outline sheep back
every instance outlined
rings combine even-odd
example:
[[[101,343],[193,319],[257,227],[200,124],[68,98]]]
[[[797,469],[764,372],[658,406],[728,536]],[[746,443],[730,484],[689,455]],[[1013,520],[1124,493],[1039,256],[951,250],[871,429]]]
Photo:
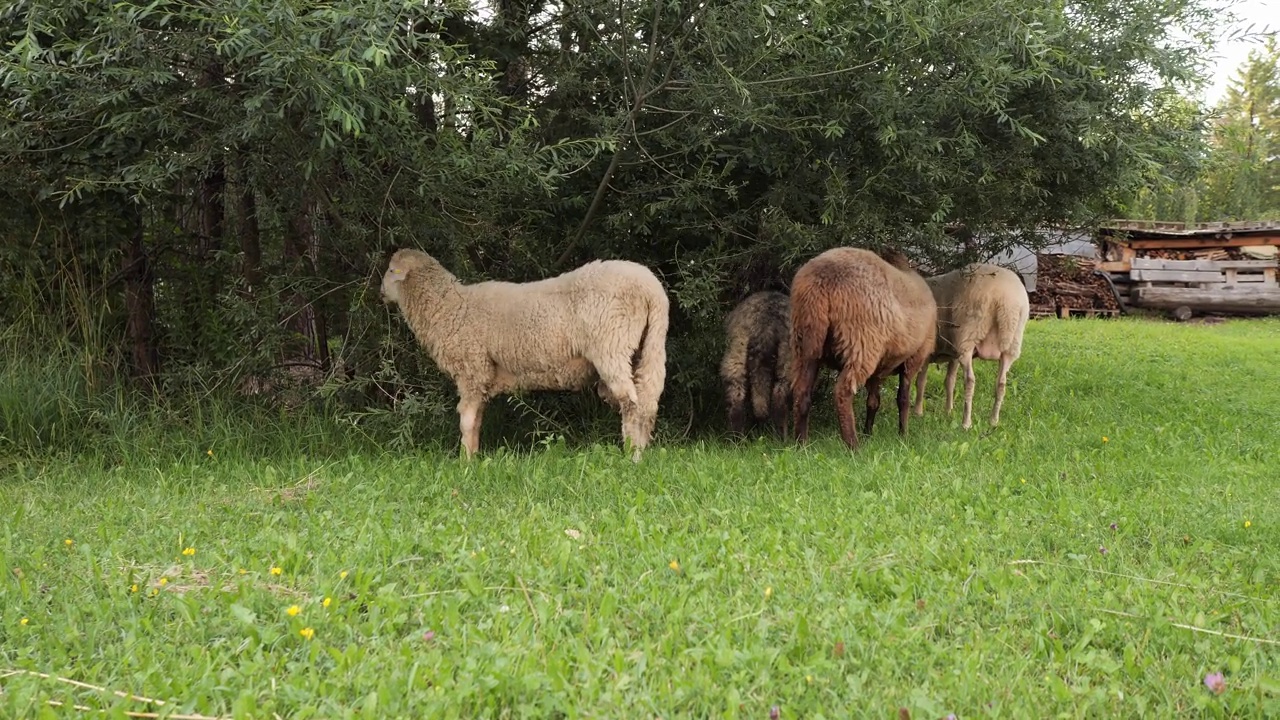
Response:
[[[820,254],[800,268],[793,282],[791,297],[792,317],[792,348],[794,357],[836,357],[844,364],[852,363],[877,375],[889,372],[906,359],[927,349],[931,353],[936,336],[937,311],[936,303],[924,278],[914,271],[897,267],[871,251],[859,248],[837,247]]]
[[[970,348],[980,359],[997,360],[1004,354],[1015,360],[1020,354],[1024,329],[1030,313],[1028,294],[1021,279],[1015,272],[995,264],[974,263],[927,280],[938,307],[938,328],[935,350],[931,362],[949,361]]]
[[[777,412],[784,412],[790,385],[790,300],[787,295],[774,291],[761,291],[748,296],[727,315],[724,322],[726,348],[720,366],[720,376],[726,392],[731,426],[739,424],[739,404],[749,399],[754,417],[761,420],[770,412],[771,404],[783,404],[783,408],[773,408]],[[776,403],[771,398],[775,394],[780,395]]]

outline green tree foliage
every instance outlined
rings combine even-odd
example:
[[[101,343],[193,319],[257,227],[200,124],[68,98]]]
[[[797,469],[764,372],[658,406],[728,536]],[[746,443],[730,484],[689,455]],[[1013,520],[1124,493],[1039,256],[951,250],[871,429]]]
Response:
[[[1262,48],[1251,51],[1247,59],[1237,70],[1218,108],[1198,158],[1188,166],[1196,170],[1189,176],[1185,172],[1158,185],[1139,191],[1132,214],[1145,219],[1179,220],[1197,222],[1240,220],[1244,221],[1280,218],[1280,52],[1275,35],[1270,35]]]
[[[718,401],[713,380],[720,318],[746,291],[785,283],[798,264],[832,244],[903,245],[940,266],[1021,240],[1045,224],[1076,224],[1109,214],[1194,145],[1196,114],[1168,111],[1199,71],[1195,55],[1213,18],[1201,0],[1103,2],[929,1],[500,0],[492,4],[407,0],[128,2],[30,0],[0,4],[9,43],[0,60],[6,111],[0,129],[4,200],[17,211],[6,222],[0,259],[67,326],[64,284],[98,297],[119,353],[136,375],[171,382],[198,377],[236,385],[269,369],[306,367],[341,378],[424,377],[420,355],[377,301],[376,282],[389,249],[412,244],[433,252],[465,278],[532,279],[602,257],[632,258],[656,269],[675,298],[669,400],[688,412]],[[452,400],[436,385],[437,409],[451,410]]]

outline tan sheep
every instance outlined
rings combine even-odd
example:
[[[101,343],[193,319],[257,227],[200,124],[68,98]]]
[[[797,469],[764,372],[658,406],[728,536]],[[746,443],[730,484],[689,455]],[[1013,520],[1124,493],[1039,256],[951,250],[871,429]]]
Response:
[[[727,315],[725,321],[726,349],[719,369],[726,400],[729,430],[741,434],[746,428],[746,407],[749,401],[754,419],[758,421],[769,417],[780,433],[785,436],[787,408],[790,403],[790,301],[786,294],[773,291],[761,291],[748,296]]]
[[[880,403],[881,379],[894,372],[899,374],[898,403],[900,435],[907,433],[910,382],[934,350],[937,318],[936,302],[923,278],[913,270],[903,254],[887,250],[883,257],[864,249],[839,247],[827,251],[810,260],[796,272],[791,291],[791,322],[793,414],[796,439],[807,441],[811,396],[821,360],[839,369],[835,397],[842,439],[853,450],[858,446],[851,401],[861,383],[868,387],[865,432],[870,435]]]
[[[1030,311],[1028,294],[1020,277],[1011,270],[996,265],[976,263],[926,280],[938,304],[938,325],[936,349],[929,363],[948,362],[945,384],[947,414],[952,412],[957,367],[963,367],[965,372],[965,405],[962,427],[968,430],[972,425],[972,401],[976,379],[972,365],[973,356],[986,360],[1000,360],[990,425],[997,426],[1005,394],[1009,368],[1020,355],[1023,335]],[[927,365],[917,374],[915,415],[923,415],[928,369]]]
[[[521,390],[579,390],[596,381],[598,394],[621,413],[624,442],[630,440],[637,463],[652,434],[665,381],[669,300],[659,280],[646,267],[627,261],[595,261],[556,277],[525,283],[493,281],[465,285],[429,255],[413,248],[395,251],[382,281],[383,300],[397,305],[419,342],[441,370],[457,385],[463,450],[469,459],[478,449],[484,405],[495,396]]]

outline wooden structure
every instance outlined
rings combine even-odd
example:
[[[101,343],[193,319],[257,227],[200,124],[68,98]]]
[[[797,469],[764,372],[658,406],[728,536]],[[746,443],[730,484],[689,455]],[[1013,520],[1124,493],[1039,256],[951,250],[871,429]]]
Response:
[[[1099,228],[1100,270],[1109,274],[1124,304],[1141,308],[1172,310],[1185,307],[1193,311],[1245,315],[1280,313],[1280,286],[1277,282],[1278,261],[1274,251],[1269,259],[1263,250],[1280,245],[1280,222],[1255,222],[1195,224],[1127,221],[1116,221]]]

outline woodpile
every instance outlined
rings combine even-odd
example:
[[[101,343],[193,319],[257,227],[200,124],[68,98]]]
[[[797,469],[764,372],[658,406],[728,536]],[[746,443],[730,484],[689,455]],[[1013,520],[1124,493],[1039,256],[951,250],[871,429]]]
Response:
[[[1136,252],[1137,257],[1153,259],[1176,260],[1205,260],[1212,261],[1243,260],[1248,258],[1240,248],[1215,248],[1211,249],[1186,250],[1170,249],[1152,249]]]
[[[1090,310],[1117,311],[1119,307],[1107,279],[1095,273],[1096,262],[1089,258],[1057,254],[1039,254],[1037,258],[1037,270],[1036,291],[1029,293],[1032,315],[1062,315],[1064,310]]]
[[[1098,243],[1102,259],[1096,267],[1108,274],[1124,308],[1137,307],[1171,312],[1176,319],[1186,320],[1189,313],[1223,313],[1237,315],[1280,313],[1280,291],[1277,287],[1280,222],[1211,223],[1197,224],[1127,221],[1111,221],[1099,228]]]

